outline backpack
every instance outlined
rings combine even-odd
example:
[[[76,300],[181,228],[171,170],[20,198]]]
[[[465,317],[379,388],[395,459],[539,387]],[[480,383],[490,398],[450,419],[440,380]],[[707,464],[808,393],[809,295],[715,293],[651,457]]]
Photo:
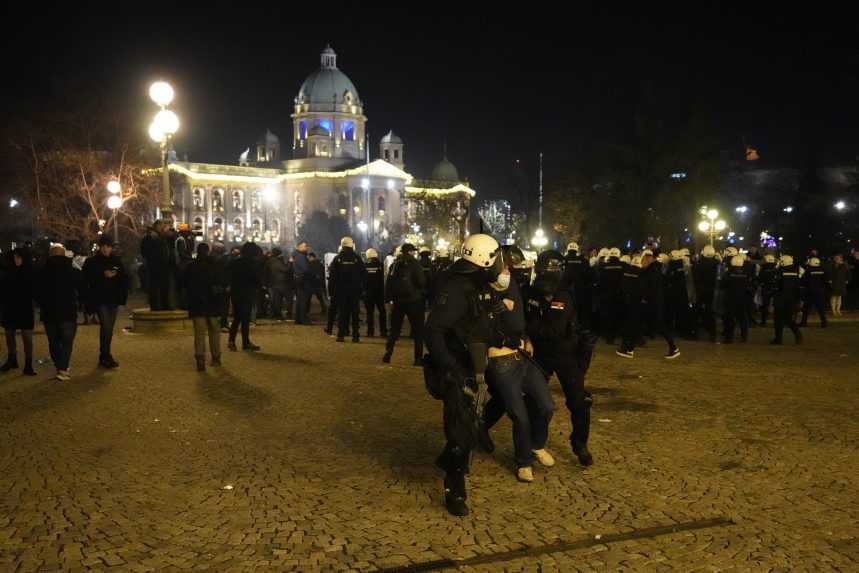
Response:
[[[412,284],[409,271],[409,267],[406,260],[396,260],[392,266],[388,280],[388,298],[395,300],[402,300],[410,298],[414,293],[414,288]]]

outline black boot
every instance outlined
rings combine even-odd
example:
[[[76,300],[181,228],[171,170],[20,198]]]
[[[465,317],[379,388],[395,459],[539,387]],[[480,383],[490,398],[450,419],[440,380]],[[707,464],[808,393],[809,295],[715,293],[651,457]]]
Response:
[[[32,358],[27,358],[25,361],[25,366],[23,370],[23,374],[29,376],[34,376],[37,374],[34,370],[32,364]]]
[[[585,391],[583,399],[576,405],[573,414],[573,432],[571,436],[571,444],[573,453],[576,455],[581,465],[585,466],[589,466],[593,464],[593,458],[587,447],[589,436],[591,417],[591,409],[593,401],[590,393]]]
[[[5,364],[0,368],[0,372],[7,372],[14,369],[18,368],[17,356],[14,354],[8,356]]]
[[[469,509],[466,503],[465,478],[462,472],[447,472],[444,481],[445,505],[448,512],[454,516],[463,517],[469,515]]]
[[[205,359],[204,357],[196,357],[196,368],[198,372],[206,372]]]

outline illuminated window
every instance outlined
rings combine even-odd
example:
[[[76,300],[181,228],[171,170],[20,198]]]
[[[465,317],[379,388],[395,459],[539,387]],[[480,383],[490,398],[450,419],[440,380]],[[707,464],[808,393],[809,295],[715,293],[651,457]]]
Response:
[[[213,190],[212,195],[212,209],[219,212],[223,211],[223,207],[224,193],[223,189],[218,188]]]
[[[257,211],[261,209],[262,194],[261,194],[260,190],[253,190],[251,199],[252,203],[251,206],[253,211]]]
[[[386,160],[390,159],[390,150],[386,149],[384,152],[384,156]]]
[[[328,131],[329,135],[332,131],[332,124],[331,120],[324,119],[326,120],[320,120],[318,124],[318,125],[322,127]]]
[[[377,210],[380,211],[384,211],[385,209],[385,199],[383,195],[379,195],[377,199]]]
[[[276,238],[280,236],[280,221],[276,219],[272,221],[271,226],[271,232],[272,236]]]
[[[354,141],[355,137],[354,122],[350,121],[344,121],[340,123],[341,129],[341,139],[347,141]]]
[[[193,192],[193,198],[192,196],[193,205],[195,209],[199,210],[204,208],[204,190],[200,188],[196,188]]]
[[[219,217],[213,220],[213,229],[216,235],[220,235],[222,233],[223,227],[223,219]]]
[[[238,210],[242,210],[243,206],[243,195],[241,190],[235,190],[232,194],[232,205],[233,209]]]
[[[243,222],[242,218],[238,217],[236,217],[233,222],[233,230],[236,235],[241,235],[242,233],[243,226]]]
[[[202,232],[203,230],[203,219],[200,217],[196,217],[193,221],[193,230],[196,231]]]
[[[305,120],[301,120],[299,124],[299,139],[303,140],[307,138],[307,123]]]
[[[253,235],[258,236],[261,234],[262,230],[262,223],[260,219],[256,218],[252,221],[252,224],[251,231]]]

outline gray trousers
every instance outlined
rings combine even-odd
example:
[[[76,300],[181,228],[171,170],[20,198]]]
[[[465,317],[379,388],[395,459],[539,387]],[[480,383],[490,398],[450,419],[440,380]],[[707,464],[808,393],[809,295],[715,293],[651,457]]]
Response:
[[[26,360],[32,360],[33,350],[33,330],[21,330],[21,332]],[[16,330],[12,329],[5,329],[5,335],[8,351],[8,356],[11,358],[17,356],[16,339]]]
[[[195,357],[200,358],[204,358],[206,353],[206,339],[207,333],[209,340],[209,348],[213,359],[219,359],[221,354],[220,343],[220,316],[212,316],[210,317],[193,317]]]

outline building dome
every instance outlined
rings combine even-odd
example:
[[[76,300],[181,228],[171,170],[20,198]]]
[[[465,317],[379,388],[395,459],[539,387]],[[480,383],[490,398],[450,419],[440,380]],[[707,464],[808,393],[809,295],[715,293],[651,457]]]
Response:
[[[329,105],[333,103],[340,105],[360,104],[360,99],[357,91],[351,80],[336,67],[336,53],[327,45],[321,54],[321,68],[309,75],[302,85],[296,98],[296,103],[317,104],[325,104]]]
[[[398,136],[391,130],[382,138],[381,143],[403,144],[403,140]]]
[[[459,181],[459,176],[457,168],[445,157],[433,169],[431,176],[432,180],[441,181]]]
[[[268,129],[267,129],[265,134],[261,135],[257,140],[257,144],[275,144],[279,143],[279,137]]]

